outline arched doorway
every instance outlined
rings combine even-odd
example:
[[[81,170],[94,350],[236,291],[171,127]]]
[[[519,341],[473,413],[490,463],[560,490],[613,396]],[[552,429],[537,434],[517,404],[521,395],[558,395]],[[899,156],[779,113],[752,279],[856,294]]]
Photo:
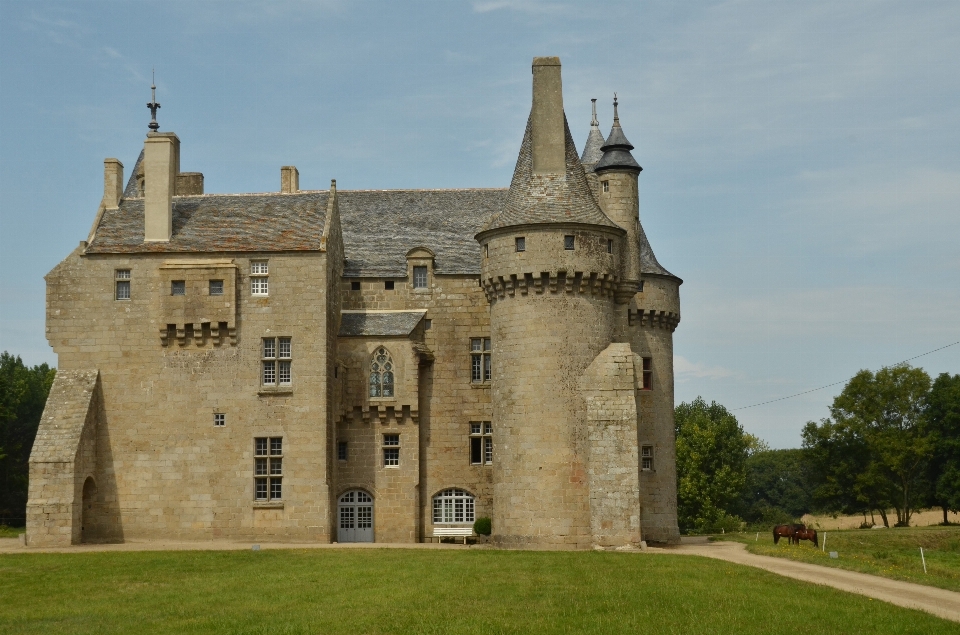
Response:
[[[97,488],[94,479],[88,476],[84,483],[82,492],[81,515],[81,542],[86,542],[92,537],[93,507],[97,492]]]
[[[350,490],[339,497],[338,504],[338,542],[374,542],[373,525],[373,498],[367,493],[361,490]]]

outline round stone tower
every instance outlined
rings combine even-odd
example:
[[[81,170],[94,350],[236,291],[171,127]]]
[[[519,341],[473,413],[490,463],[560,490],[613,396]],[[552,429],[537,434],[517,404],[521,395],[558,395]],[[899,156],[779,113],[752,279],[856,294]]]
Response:
[[[638,414],[638,445],[640,452],[639,484],[641,503],[641,524],[646,541],[673,542],[679,540],[676,511],[676,462],[674,413],[673,333],[680,320],[679,286],[683,281],[659,265],[639,220],[638,176],[642,169],[630,152],[635,148],[627,139],[620,125],[617,100],[615,96],[613,127],[601,149],[603,154],[592,169],[599,182],[597,188],[599,203],[604,213],[626,231],[620,283],[616,295],[617,304],[628,304],[627,311],[618,311],[618,341],[629,342],[631,350],[642,359],[643,376],[639,382],[636,399]]]
[[[615,330],[614,295],[619,287],[620,248],[625,231],[603,214],[591,192],[564,116],[559,58],[542,56],[533,61],[533,103],[506,204],[475,237],[481,243],[482,281],[490,307],[493,354],[492,393],[495,448],[493,531],[495,543],[505,547],[587,548],[592,544],[587,457],[586,403],[577,385],[587,366],[613,341]]]

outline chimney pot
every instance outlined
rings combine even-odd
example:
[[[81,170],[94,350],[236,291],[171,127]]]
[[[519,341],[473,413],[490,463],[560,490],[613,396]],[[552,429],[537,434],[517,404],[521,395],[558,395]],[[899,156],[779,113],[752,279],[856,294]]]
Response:
[[[102,201],[105,208],[110,209],[115,209],[119,207],[119,203],[122,196],[123,188],[123,174],[124,166],[117,158],[106,158],[104,161],[104,192]]]
[[[299,192],[299,174],[298,169],[294,166],[283,166],[281,169],[281,193],[294,193]]]

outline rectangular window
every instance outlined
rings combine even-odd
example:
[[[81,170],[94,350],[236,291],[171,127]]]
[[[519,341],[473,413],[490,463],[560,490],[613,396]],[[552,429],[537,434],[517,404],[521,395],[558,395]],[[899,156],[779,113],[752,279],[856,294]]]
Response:
[[[431,330],[432,326],[432,320],[430,319],[424,319],[424,330]]]
[[[649,445],[641,446],[641,469],[645,471],[653,470],[654,461],[653,446]]]
[[[413,288],[427,288],[428,286],[427,266],[415,266],[413,269]]]
[[[471,338],[471,381],[475,383],[482,383],[491,381],[492,372],[491,353],[491,338]]]
[[[279,338],[262,338],[262,345],[261,361],[262,367],[262,385],[292,385],[292,340],[288,336]]]
[[[564,250],[575,250],[575,236],[571,235],[564,235]]]
[[[652,390],[652,358],[648,357],[643,357],[642,360],[643,365],[642,370],[642,386],[643,390]]]
[[[351,290],[353,291],[357,291],[361,290],[361,283],[358,281],[351,281]]]
[[[398,434],[383,434],[383,446],[384,466],[389,467],[399,466],[400,442]]]
[[[257,296],[264,296],[268,295],[268,262],[264,260],[262,261],[251,261],[251,294]]]
[[[474,465],[491,465],[493,461],[492,426],[491,422],[470,422],[470,462]]]
[[[488,244],[484,244],[484,258],[489,257],[489,248]]]
[[[185,296],[185,281],[181,280],[176,280],[171,282],[171,295],[176,296]]]
[[[385,281],[384,284],[384,289],[387,290],[394,290],[395,286],[395,282],[391,280],[389,281]]]
[[[225,427],[225,413],[214,413],[214,427]]]
[[[609,181],[605,180],[606,181],[602,181],[602,188],[603,192],[609,192]]]
[[[516,237],[515,241],[516,252],[521,252],[525,251],[525,237]]]
[[[223,296],[223,280],[209,280],[209,295],[214,296]]]
[[[115,271],[115,300],[127,300],[131,299],[130,286],[131,271],[128,269],[119,269]]]
[[[612,254],[613,252],[613,242],[615,242],[611,239],[607,239],[607,252]]]
[[[337,457],[339,461],[348,461],[348,442],[344,441],[338,441],[337,446]]]
[[[283,448],[282,437],[259,437],[255,439],[254,457],[255,501],[270,501],[282,499],[283,455]]]

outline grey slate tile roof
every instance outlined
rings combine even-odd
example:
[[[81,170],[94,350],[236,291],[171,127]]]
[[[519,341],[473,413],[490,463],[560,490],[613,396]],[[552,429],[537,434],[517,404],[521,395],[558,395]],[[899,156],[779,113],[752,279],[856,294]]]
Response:
[[[173,232],[170,242],[144,244],[144,198],[125,198],[118,209],[105,210],[93,241],[87,247],[87,253],[187,253],[320,250],[329,192],[322,191],[288,195],[278,193],[238,195],[206,195],[173,197]]]
[[[641,274],[653,274],[673,277],[679,279],[678,277],[668,271],[660,265],[645,234],[642,223],[639,228],[640,255],[641,267]]]
[[[456,190],[389,190],[385,191],[337,190],[346,258],[344,275],[348,277],[371,276],[407,276],[406,253],[416,247],[426,247],[435,253],[435,273],[480,275],[480,246],[473,237],[490,217],[502,207],[507,195],[507,189],[460,189]]]
[[[564,122],[566,145],[566,170],[564,175],[533,175],[532,170],[532,116],[528,121],[505,206],[484,226],[483,231],[518,225],[550,223],[577,223],[597,225],[623,230],[601,211],[590,189],[565,118]]]
[[[601,148],[605,142],[604,138],[598,127],[592,125],[581,156],[581,162],[585,167],[594,165],[599,161],[603,154]]]
[[[425,311],[369,312],[342,312],[338,336],[343,337],[376,336],[407,336],[414,330],[426,313]]]

